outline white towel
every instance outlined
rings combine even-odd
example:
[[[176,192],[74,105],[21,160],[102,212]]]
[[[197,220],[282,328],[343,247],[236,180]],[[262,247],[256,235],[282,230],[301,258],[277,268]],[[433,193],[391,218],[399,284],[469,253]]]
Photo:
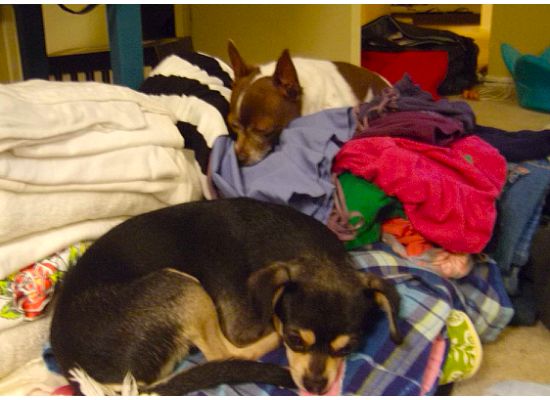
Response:
[[[150,194],[126,192],[80,192],[18,193],[0,190],[0,244],[29,234],[80,222],[86,220],[92,220],[116,217],[123,215],[136,215],[169,205]]]
[[[105,130],[120,129],[134,130],[145,127],[144,111],[163,114],[172,117],[169,111],[155,98],[125,87],[94,82],[55,82],[39,80],[32,80],[16,83],[0,85],[0,152],[21,144],[21,139],[44,139],[92,128]]]
[[[170,118],[164,115],[149,113],[144,113],[146,124],[144,128],[133,130],[116,130],[111,132],[92,129],[60,136],[54,140],[23,140],[11,150],[12,154],[18,157],[37,158],[83,156],[121,149],[146,145],[151,145],[181,149],[183,145],[183,139],[179,131]]]
[[[138,104],[144,110],[155,113],[165,113],[166,109],[153,98],[147,95],[124,86],[95,82],[65,82],[34,79],[13,83],[0,85],[0,93],[7,94],[14,98],[36,104],[60,104],[68,102],[91,101],[99,102],[112,101],[126,101]]]
[[[162,193],[176,189],[179,182],[176,182],[172,179],[168,179],[152,181],[147,181],[141,180],[128,182],[94,183],[79,183],[59,185],[36,185],[2,179],[0,177],[0,189],[21,193],[44,193],[74,191],[86,191],[109,192],[123,191],[141,193],[148,193],[155,194]]]
[[[151,181],[176,178],[180,173],[177,163],[176,158],[181,156],[178,150],[171,148],[155,146],[142,146],[112,151],[80,157],[48,158],[24,158],[16,157],[8,153],[0,153],[0,175],[2,179],[37,185],[59,185],[79,183],[104,183],[142,181]]]
[[[81,222],[46,231],[34,233],[5,243],[0,244],[0,279],[4,278],[8,275],[19,270],[28,265],[44,258],[70,245],[82,240],[94,240],[98,238],[115,226],[119,224],[129,217],[120,217]]]
[[[69,383],[63,376],[50,371],[41,357],[36,357],[31,360],[19,368],[13,371],[7,376],[0,380],[0,396],[29,396],[33,395],[42,396],[52,395],[59,387],[68,385]],[[24,341],[22,338],[18,340]]]
[[[30,360],[41,356],[44,346],[49,338],[49,330],[51,319],[50,314],[31,322],[25,322],[9,329],[0,330],[0,352],[1,356],[0,369],[0,378],[4,377]],[[3,384],[0,384],[0,395],[4,394],[2,388]]]
[[[140,181],[152,181],[177,178],[181,172],[179,168],[177,158],[181,157],[180,150],[156,146],[141,146],[85,156],[57,158],[20,158],[6,152],[0,154],[0,176],[3,180],[7,180],[35,185],[49,185],[110,183]],[[0,189],[6,189],[0,185]]]
[[[107,182],[101,183],[87,182],[68,183],[60,185],[52,185],[32,184],[10,180],[0,178],[0,189],[16,192],[35,193],[41,193],[75,191],[86,191],[111,192],[124,191],[142,193],[151,193],[164,202],[172,203],[195,200],[202,196],[202,192],[201,183],[198,176],[199,172],[192,150],[183,150],[178,152],[177,156],[174,160],[179,171],[176,177],[168,179],[124,181],[118,182]],[[165,200],[168,198],[173,200]]]
[[[132,102],[116,101],[106,101],[102,102],[88,101],[69,102],[57,104],[36,104],[20,100],[0,92],[0,135],[1,139],[41,139],[79,131],[93,127],[100,127],[106,130],[119,129],[131,130],[141,128],[145,126],[143,115],[138,105]]]

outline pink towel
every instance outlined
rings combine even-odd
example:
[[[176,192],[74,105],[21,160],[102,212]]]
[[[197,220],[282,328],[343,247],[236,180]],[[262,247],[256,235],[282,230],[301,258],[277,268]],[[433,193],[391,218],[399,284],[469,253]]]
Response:
[[[335,173],[350,172],[376,184],[388,195],[397,197],[403,204],[406,213],[414,228],[428,240],[452,252],[477,253],[483,250],[491,236],[496,217],[495,201],[503,188],[506,176],[506,161],[495,148],[475,136],[471,136],[454,141],[447,148],[400,138],[388,137],[378,137],[354,139],[346,143],[335,157],[333,167]]]

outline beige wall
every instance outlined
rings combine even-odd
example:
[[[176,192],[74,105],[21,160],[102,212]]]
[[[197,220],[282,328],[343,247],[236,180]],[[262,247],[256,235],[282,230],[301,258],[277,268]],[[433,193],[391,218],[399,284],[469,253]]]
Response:
[[[103,49],[108,49],[108,33],[106,19],[106,9],[104,5],[100,5],[87,14],[81,15],[74,15],[61,10],[56,4],[47,4],[42,6],[46,45],[46,50],[48,55],[64,53],[68,51],[92,49],[98,48]],[[84,5],[71,4],[67,6],[75,10],[80,10]]]
[[[220,57],[227,61],[226,51],[228,38],[234,39],[244,58],[251,62],[257,63],[275,59],[284,48],[289,48],[292,54],[352,62],[356,64],[360,63],[360,39],[361,5],[267,5],[191,5],[192,36],[195,49]]]
[[[383,15],[389,14],[391,12],[391,8],[390,4],[365,4],[367,5],[362,5],[361,10],[361,26]]]
[[[175,4],[174,7],[175,25],[175,29],[176,37],[186,37],[191,36],[191,22],[190,5],[186,4]]]
[[[547,47],[550,46],[550,5],[546,4],[526,5],[519,5],[499,4],[493,6],[491,30],[491,36],[489,46],[489,74],[493,76],[510,76],[502,60],[500,49],[501,43],[508,43],[522,53],[526,53],[538,55]]]

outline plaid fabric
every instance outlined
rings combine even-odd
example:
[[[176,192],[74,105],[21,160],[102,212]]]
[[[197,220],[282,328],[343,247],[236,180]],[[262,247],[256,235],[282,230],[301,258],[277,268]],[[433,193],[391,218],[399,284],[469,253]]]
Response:
[[[403,345],[396,346],[389,337],[388,325],[383,312],[373,325],[361,350],[346,359],[342,395],[420,395],[422,380],[435,339],[440,333],[446,339],[446,320],[452,308],[465,311],[473,322],[481,338],[486,341],[495,339],[512,317],[513,309],[504,289],[497,265],[487,257],[477,257],[475,266],[471,274],[459,280],[447,280],[426,269],[421,268],[408,261],[393,254],[387,246],[381,243],[350,252],[359,270],[372,272],[394,281],[402,299],[399,326],[405,338]],[[212,389],[191,393],[195,395],[297,395],[295,391],[266,385],[245,384],[241,385],[222,385]],[[282,348],[265,356],[262,360],[285,365],[289,365]],[[197,353],[189,357],[180,365],[181,370],[204,361],[202,355]],[[436,381],[426,394],[433,394],[438,386]]]
[[[427,365],[434,367],[430,357],[436,338],[443,337],[446,343],[445,354],[449,346],[446,327],[446,321],[452,309],[462,310],[469,316],[483,341],[494,340],[512,318],[513,310],[502,281],[498,267],[490,258],[477,256],[475,266],[469,275],[459,280],[447,280],[394,254],[388,246],[382,243],[376,243],[350,253],[358,269],[380,275],[393,281],[402,298],[399,320],[399,327],[405,339],[402,345],[396,346],[389,337],[389,330],[385,315],[381,311],[378,319],[373,324],[361,350],[347,358],[342,387],[342,395],[410,395],[433,394],[437,387],[437,382],[433,382],[431,387],[422,389],[421,385]],[[244,384],[240,385],[222,385],[211,389],[190,393],[194,395],[297,395],[296,391],[265,385]],[[264,356],[262,361],[289,365],[282,347]],[[184,360],[177,369],[185,369],[205,361],[201,353],[195,353]],[[57,366],[49,347],[44,351],[44,359],[50,370],[57,371]]]
[[[455,290],[454,303],[454,308],[459,309],[467,313],[474,325],[478,334],[483,342],[489,342],[495,340],[500,333],[513,317],[514,312],[512,304],[507,293],[501,276],[499,267],[493,260],[486,256],[480,255],[476,264],[472,272],[467,276],[458,280],[450,280]]]

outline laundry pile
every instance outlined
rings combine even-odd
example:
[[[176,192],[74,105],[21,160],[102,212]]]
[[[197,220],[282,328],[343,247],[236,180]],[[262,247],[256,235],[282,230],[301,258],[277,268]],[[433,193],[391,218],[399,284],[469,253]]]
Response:
[[[213,145],[210,163],[210,177],[214,187],[214,197],[248,196],[266,201],[287,204],[322,221],[342,239],[350,251],[381,240],[389,244],[394,252],[444,277],[457,279],[468,275],[475,263],[472,258],[473,254],[487,253],[498,263],[509,295],[520,293],[519,273],[528,261],[531,240],[539,224],[550,186],[550,130],[510,132],[477,124],[471,107],[465,102],[434,98],[406,76],[369,102],[354,108],[333,109],[296,119],[282,132],[279,143],[265,159],[255,165],[241,167],[235,156],[231,138],[220,136]],[[534,323],[534,308],[524,304],[515,311],[530,314],[521,319],[529,324]]]
[[[174,123],[174,119],[162,104],[148,96],[123,87],[92,82],[55,82],[32,80],[19,83],[0,85],[0,338],[2,358],[0,377],[11,370],[30,353],[39,351],[49,331],[43,328],[38,339],[30,337],[34,324],[25,322],[38,318],[48,302],[60,274],[73,264],[89,243],[129,217],[166,206],[201,198],[202,191],[193,154],[183,150],[183,140]]]
[[[470,271],[472,263],[468,255],[480,253],[490,240],[497,214],[496,201],[504,185],[506,174],[506,162],[497,149],[472,134],[475,126],[475,117],[469,106],[463,102],[452,102],[445,99],[435,101],[430,94],[421,90],[406,76],[371,102],[362,104],[357,110],[358,125],[354,137],[343,146],[334,159],[333,170],[337,175],[347,172],[368,182],[383,191],[384,195],[397,199],[402,207],[405,219],[399,222],[409,224],[395,231],[395,220],[391,221],[384,213],[378,213],[379,220],[384,218],[381,229],[384,233],[382,239],[391,244],[399,254],[412,256],[420,265],[428,266],[447,277],[460,278]],[[427,244],[425,251],[410,251],[411,237]],[[352,195],[361,197],[363,203],[370,203],[370,192]],[[344,186],[344,196],[348,202],[348,186]],[[364,224],[372,225],[373,219],[365,219]]]
[[[397,216],[410,225],[408,231],[426,243],[426,251],[414,254],[417,261],[449,277],[460,278],[468,273],[472,263],[468,255],[481,252],[491,237],[496,217],[496,201],[504,185],[506,174],[506,161],[495,148],[472,134],[476,117],[465,102],[451,102],[445,99],[435,101],[430,94],[421,90],[406,76],[379,96],[355,109],[347,108],[329,110],[293,121],[283,133],[279,145],[261,163],[246,167],[238,166],[229,138],[219,137],[213,148],[211,160],[212,181],[220,197],[248,196],[267,201],[288,204],[322,221],[338,233],[351,249],[383,239],[382,233],[400,254],[407,255],[407,250],[400,245],[410,240],[410,235],[397,235],[384,223]]]

